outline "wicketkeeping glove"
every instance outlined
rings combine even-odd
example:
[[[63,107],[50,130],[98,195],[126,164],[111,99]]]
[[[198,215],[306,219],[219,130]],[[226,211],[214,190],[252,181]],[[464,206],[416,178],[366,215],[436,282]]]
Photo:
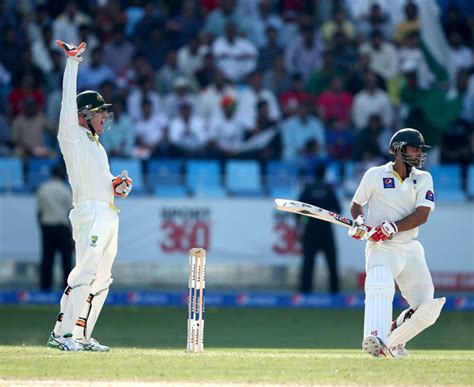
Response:
[[[131,190],[133,185],[133,183],[132,179],[128,177],[128,173],[126,170],[122,171],[121,175],[116,177],[112,180],[112,184],[114,189],[114,194],[115,196],[119,196],[123,198],[127,197]]]
[[[85,50],[87,46],[85,42],[80,43],[79,46],[75,46],[64,42],[60,40],[56,40],[56,42],[57,46],[63,50],[67,57],[69,57],[81,62],[83,58],[82,59],[82,54]]]
[[[374,242],[381,242],[386,241],[392,239],[394,235],[399,231],[395,223],[387,222],[386,221],[371,230],[368,235],[368,239]]]
[[[354,223],[352,227],[348,230],[348,235],[357,240],[367,239],[367,233],[369,229],[368,228],[366,224],[365,226],[365,220],[363,215],[359,215],[354,221]]]

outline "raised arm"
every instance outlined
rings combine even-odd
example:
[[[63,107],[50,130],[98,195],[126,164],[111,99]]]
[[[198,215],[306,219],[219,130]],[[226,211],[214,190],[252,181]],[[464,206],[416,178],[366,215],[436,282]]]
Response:
[[[86,50],[86,43],[81,43],[78,47],[67,44],[57,39],[57,44],[64,52],[67,59],[63,79],[62,102],[59,123],[58,138],[74,142],[78,140],[79,133],[78,128],[78,122],[76,96],[77,92],[77,80],[78,66],[82,59],[81,55]]]

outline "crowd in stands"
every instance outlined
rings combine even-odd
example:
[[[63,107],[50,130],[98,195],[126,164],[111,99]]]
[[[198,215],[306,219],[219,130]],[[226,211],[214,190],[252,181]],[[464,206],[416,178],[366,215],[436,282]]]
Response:
[[[378,164],[389,158],[388,143],[392,133],[402,127],[414,127],[422,132],[427,143],[431,145],[430,163],[457,163],[465,166],[474,162],[474,4],[463,0],[323,0],[109,0],[71,1],[1,1],[0,18],[0,157],[15,156],[25,161],[32,157],[56,158],[59,154],[56,138],[61,100],[61,84],[65,58],[55,45],[56,38],[74,44],[85,41],[88,47],[78,74],[78,92],[88,89],[98,90],[111,105],[115,118],[112,130],[102,135],[100,140],[111,157],[147,160],[157,158],[215,159],[255,159],[263,163],[272,159],[295,163],[303,172],[319,162],[357,162],[365,165]],[[423,39],[420,11],[434,3],[441,11],[439,19],[448,43],[444,67],[432,54]]]

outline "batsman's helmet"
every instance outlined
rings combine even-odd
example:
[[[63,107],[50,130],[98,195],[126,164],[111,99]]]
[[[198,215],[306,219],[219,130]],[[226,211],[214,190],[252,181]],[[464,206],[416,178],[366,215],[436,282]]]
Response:
[[[101,94],[95,91],[90,90],[86,90],[77,95],[76,100],[77,104],[78,112],[84,113],[85,109],[92,112],[97,111],[101,109],[105,109],[112,105],[105,103],[104,99]]]
[[[407,146],[418,147],[423,151],[432,147],[425,144],[425,141],[422,135],[418,130],[410,128],[405,128],[396,132],[391,139],[389,149],[390,153],[401,158],[404,162],[414,167],[421,168],[426,161],[427,153],[422,151],[421,155],[415,157],[407,154],[406,149]]]

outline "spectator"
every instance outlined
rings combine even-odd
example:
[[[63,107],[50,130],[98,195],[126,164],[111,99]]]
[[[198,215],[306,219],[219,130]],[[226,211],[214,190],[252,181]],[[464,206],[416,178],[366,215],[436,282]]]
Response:
[[[138,87],[129,94],[127,101],[127,111],[134,122],[140,119],[142,115],[142,104],[145,99],[150,100],[152,106],[153,114],[164,113],[165,111],[164,105],[161,98],[157,92],[153,90],[152,85],[153,87],[152,79],[146,75],[141,77],[138,81]]]
[[[153,157],[164,156],[166,152],[161,152],[161,150],[165,150],[168,145],[167,127],[168,123],[166,116],[153,110],[153,106],[152,101],[146,98],[142,100],[141,107],[141,114],[135,126],[136,139],[137,147],[135,148],[134,155],[139,158],[146,159]]]
[[[413,32],[418,32],[420,29],[420,21],[418,15],[418,8],[416,4],[412,0],[408,0],[404,8],[405,19],[396,26],[395,33],[395,40],[398,44],[402,44],[407,37]]]
[[[213,82],[208,85],[204,88],[202,88],[197,97],[196,104],[196,113],[204,119],[206,126],[209,126],[212,117],[215,112],[220,109],[220,104],[222,99],[225,95],[230,96],[236,96],[236,91],[226,79],[224,75],[221,71],[217,70],[214,73],[214,77]]]
[[[303,251],[303,260],[300,273],[300,278],[299,291],[302,293],[310,293],[313,289],[314,264],[317,253],[321,251],[324,253],[329,273],[328,280],[328,289],[330,293],[336,294],[340,291],[337,263],[337,253],[334,236],[331,223],[325,222],[307,217],[297,216],[297,227],[298,228]],[[314,179],[311,183],[307,184],[300,195],[299,200],[303,202],[321,207],[337,213],[341,213],[341,207],[333,189],[329,184],[325,183],[324,178],[326,171],[324,164],[318,164],[315,168],[313,173]]]
[[[113,72],[116,75],[120,74],[124,69],[128,67],[133,57],[135,48],[126,38],[124,30],[125,26],[121,24],[114,26],[111,40],[103,46],[103,52],[104,64],[108,66]]]
[[[278,42],[278,32],[277,28],[272,25],[268,25],[266,29],[266,38],[265,43],[259,50],[259,56],[258,69],[263,72],[268,68],[272,66],[276,57],[282,55],[284,52],[282,45]]]
[[[247,37],[256,48],[260,49],[268,45],[268,32],[271,28],[275,33],[275,39],[278,45],[279,43],[279,32],[283,28],[283,23],[279,15],[275,14],[272,9],[272,0],[258,0],[256,7],[256,11],[253,16],[249,15],[247,18],[247,13],[243,13],[246,17],[244,27]]]
[[[425,89],[429,87],[434,80],[434,77],[426,62],[425,58],[420,47],[419,32],[413,32],[407,36],[399,51],[399,59],[400,63],[399,68],[404,72],[410,71],[412,69],[416,69],[418,83],[420,88]]]
[[[109,66],[104,63],[103,56],[103,52],[99,46],[92,51],[90,64],[80,68],[82,69],[79,71],[77,83],[79,91],[80,90],[97,89],[103,82],[108,81],[114,81],[115,77],[114,73]]]
[[[178,66],[181,72],[189,79],[194,79],[196,71],[202,67],[204,60],[205,55],[209,52],[209,47],[205,45],[200,45],[197,37],[191,37],[187,43],[187,45],[182,46],[177,53],[177,58]]]
[[[197,3],[193,0],[185,0],[181,2],[172,2],[169,4],[175,4],[178,9],[175,13],[168,16],[165,24],[166,38],[170,43],[172,48],[178,49],[184,46],[193,38],[197,37],[199,32],[202,28],[202,18],[199,13],[199,9],[197,9]]]
[[[334,66],[341,72],[346,73],[350,71],[353,65],[357,58],[357,51],[352,41],[350,41],[342,31],[336,31],[333,36],[332,43],[330,46],[330,49],[332,54]]]
[[[359,52],[368,54],[370,58],[370,67],[372,71],[381,76],[388,82],[398,75],[398,67],[399,61],[397,51],[394,45],[384,40],[382,33],[378,30],[373,30],[370,37],[370,42],[362,44],[360,47]]]
[[[364,87],[365,79],[365,75],[369,72],[371,72],[370,67],[370,56],[367,54],[359,53],[358,59],[355,65],[349,72],[346,79],[346,89],[353,95],[354,95],[361,91]],[[382,90],[386,90],[385,83],[384,79],[380,75],[374,74],[377,79],[377,84]]]
[[[274,93],[270,90],[263,88],[262,76],[260,72],[256,71],[250,74],[248,84],[249,87],[243,88],[238,97],[239,101],[237,114],[246,120],[246,125],[249,127],[255,127],[257,116],[257,104],[259,100],[265,100],[268,105],[268,110],[270,118],[275,121],[279,120],[281,115],[277,99]]]
[[[317,96],[327,89],[330,83],[334,76],[343,74],[340,68],[334,66],[333,56],[330,50],[325,50],[322,55],[322,65],[320,69],[314,71],[311,75],[309,79],[307,88],[310,93]]]
[[[382,136],[384,129],[380,116],[377,114],[371,114],[367,127],[361,130],[357,135],[355,142],[353,158],[356,161],[361,161],[373,158],[387,158],[388,155],[385,149],[387,144],[385,136]]]
[[[342,32],[348,40],[353,40],[355,37],[355,32],[354,27],[350,21],[346,17],[344,10],[340,7],[336,7],[333,12],[332,18],[323,23],[321,30],[322,36],[325,42],[332,45],[335,33],[338,31]]]
[[[354,136],[351,128],[340,121],[334,120],[330,120],[327,125],[327,146],[329,157],[332,160],[343,162],[348,161],[352,159],[352,155],[354,144]]]
[[[174,156],[180,157],[199,158],[206,157],[206,152],[209,139],[209,133],[204,124],[204,120],[195,114],[193,114],[192,105],[189,101],[184,100],[180,102],[179,109],[179,115],[171,120],[169,128],[169,138],[171,145],[174,149]]]
[[[320,94],[317,100],[317,105],[318,115],[321,120],[326,123],[329,121],[335,120],[339,122],[344,126],[348,125],[351,119],[351,111],[353,98],[351,94],[344,90],[343,78],[339,76],[335,76],[331,81],[329,88]]]
[[[38,107],[42,110],[45,105],[45,98],[42,89],[38,87],[33,74],[29,73],[25,73],[21,78],[19,87],[13,88],[8,98],[9,116],[15,117],[24,111],[25,105],[25,101],[30,98],[34,99]]]
[[[319,43],[312,25],[302,25],[299,33],[285,48],[285,65],[286,69],[290,74],[297,73],[301,74],[305,83],[307,82],[311,73],[321,67],[320,57],[323,48],[321,43]]]
[[[189,80],[184,77],[177,77],[174,82],[174,89],[171,93],[167,94],[164,98],[164,103],[165,115],[170,119],[174,118],[179,115],[179,106],[183,100],[185,100],[192,105],[193,109],[196,102],[196,95],[192,92],[191,87]]]
[[[95,32],[89,24],[81,24],[78,29],[79,37],[79,42],[85,42],[87,45],[87,49],[91,52],[99,46],[99,41]],[[89,55],[87,55],[83,58],[82,65],[90,65],[91,60]]]
[[[52,32],[52,27],[49,25],[42,26],[41,35],[37,36],[31,43],[30,48],[32,55],[32,63],[40,69],[43,74],[45,74],[51,71],[53,66],[52,57],[52,52],[53,47]]]
[[[263,84],[265,88],[271,90],[275,95],[279,95],[284,92],[290,87],[291,79],[285,68],[284,57],[279,55],[275,57],[272,66],[265,70],[263,77]]]
[[[12,142],[14,145],[14,155],[25,158],[33,156],[38,157],[50,157],[55,155],[55,152],[47,147],[45,143],[45,136],[48,131],[52,133],[54,129],[51,124],[40,110],[36,100],[33,98],[26,98],[24,101],[24,111],[15,118],[12,123]]]
[[[208,14],[205,23],[204,30],[208,33],[212,34],[213,38],[217,38],[225,34],[227,27],[228,23],[230,22],[236,26],[243,26],[243,20],[236,7],[235,0],[220,0],[220,6]]]
[[[455,80],[459,71],[462,69],[469,69],[474,67],[474,55],[473,51],[464,44],[463,39],[460,33],[456,31],[452,31],[448,37],[449,39],[449,46],[447,63],[449,63],[450,79]]]
[[[87,15],[79,10],[77,2],[73,0],[67,0],[64,11],[55,18],[53,22],[53,39],[55,40],[60,38],[64,40],[64,41],[73,42],[77,44],[80,42],[79,37],[79,26],[85,24],[89,25],[91,22],[91,18]]]
[[[196,71],[195,76],[196,80],[198,84],[201,89],[206,87],[211,84],[212,80],[213,80],[214,74],[217,70],[215,63],[214,57],[213,57],[212,53],[208,52],[204,57],[202,66]]]
[[[41,231],[42,247],[40,285],[41,290],[51,290],[53,281],[53,271],[56,251],[61,254],[62,274],[61,288],[64,289],[67,285],[67,279],[72,267],[72,262],[73,242],[69,217],[69,213],[72,208],[72,193],[65,181],[66,177],[65,167],[59,163],[53,168],[51,178],[39,186],[36,196],[38,219]]]
[[[303,82],[301,74],[296,73],[291,76],[291,83],[288,89],[279,95],[279,99],[283,112],[284,116],[287,117],[295,113],[299,104],[303,103],[307,103],[311,106],[315,105],[316,99],[311,95],[305,91]]]
[[[233,82],[242,82],[250,73],[256,69],[258,57],[258,53],[256,49],[250,41],[237,35],[237,25],[233,22],[229,22],[226,26],[225,35],[218,37],[214,42],[212,46],[212,52],[218,68],[225,74],[227,78]]]
[[[105,133],[105,135],[101,136],[101,143],[107,151],[107,154],[112,157],[127,158],[131,156],[134,144],[135,144],[135,128],[133,123],[125,108],[127,103],[123,97],[117,97],[113,99],[103,99],[108,100],[112,100],[112,104],[111,109],[114,114],[114,121],[113,130]]]
[[[321,122],[316,118],[310,114],[310,105],[306,103],[298,104],[297,114],[288,118],[281,124],[282,132],[283,158],[285,161],[297,163],[302,166],[305,161],[305,155],[307,154],[308,144],[311,140],[316,143],[319,147],[323,156],[326,154],[326,144],[325,131]]]
[[[174,88],[174,82],[176,78],[181,77],[185,77],[185,73],[179,68],[177,58],[177,51],[173,49],[168,51],[166,57],[166,61],[162,67],[158,71],[155,82],[156,84],[156,88],[161,95],[169,94]]]
[[[116,83],[120,87],[125,90],[132,90],[139,86],[139,81],[144,78],[153,78],[154,74],[153,69],[150,64],[147,60],[144,54],[138,52],[133,58],[131,63],[129,67],[125,68],[119,76]]]
[[[364,85],[364,89],[355,95],[353,104],[352,115],[353,121],[357,130],[360,131],[368,125],[370,116],[374,114],[379,114],[381,118],[383,125],[391,128],[393,117],[392,107],[387,93],[378,87],[377,86],[377,79],[373,72],[365,73]]]
[[[367,13],[361,15],[360,20],[356,20],[355,26],[364,38],[368,38],[375,30],[381,31],[382,35],[387,39],[393,36],[393,27],[389,15],[386,11],[382,9],[381,4],[377,3],[372,3]]]
[[[8,72],[13,75],[17,67],[18,63],[18,59],[21,55],[22,48],[20,44],[18,44],[18,36],[15,28],[11,25],[8,24],[3,27],[2,32],[0,47],[1,54],[1,61],[3,65]]]
[[[11,131],[9,123],[4,112],[4,108],[0,108],[0,157],[5,157],[10,156],[13,146],[11,142]]]
[[[471,36],[472,34],[465,16],[461,13],[460,9],[457,4],[451,4],[448,8],[445,13],[442,14],[443,19],[442,22],[443,28],[446,36],[450,36],[452,32],[456,31],[460,34],[463,40],[467,44],[471,44]]]

